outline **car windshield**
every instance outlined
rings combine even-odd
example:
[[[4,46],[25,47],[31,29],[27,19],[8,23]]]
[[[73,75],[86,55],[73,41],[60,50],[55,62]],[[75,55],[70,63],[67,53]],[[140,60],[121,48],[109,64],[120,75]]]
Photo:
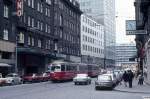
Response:
[[[59,66],[52,66],[51,69],[51,71],[55,71],[56,72],[61,71],[61,67]]]
[[[102,76],[98,76],[98,80],[107,81],[113,80],[111,78],[111,76],[108,76],[100,75]]]
[[[13,77],[13,74],[9,74],[5,77]]]

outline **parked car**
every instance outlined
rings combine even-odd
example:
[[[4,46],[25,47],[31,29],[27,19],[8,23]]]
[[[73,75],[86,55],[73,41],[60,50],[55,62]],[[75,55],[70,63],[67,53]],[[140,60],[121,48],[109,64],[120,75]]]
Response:
[[[25,75],[23,77],[23,83],[30,82],[30,83],[34,82],[38,82],[42,79],[35,73],[31,74]]]
[[[91,78],[87,75],[89,74],[77,74],[76,77],[73,78],[74,83],[75,85],[83,83],[81,84],[91,84]]]
[[[44,74],[43,72],[40,76],[40,80],[43,81],[49,81],[50,79],[50,74],[46,72]]]
[[[3,78],[1,72],[0,75],[0,86],[2,86],[6,84],[6,78]]]
[[[22,84],[22,79],[18,74],[14,73],[11,73],[9,74],[5,77],[7,85],[8,84],[9,85]]]
[[[113,81],[113,79],[111,75],[107,75],[103,74],[105,75],[99,75],[96,81],[95,82],[95,88],[96,90],[101,89],[107,89],[105,88],[113,89],[114,88],[114,84],[115,84]]]

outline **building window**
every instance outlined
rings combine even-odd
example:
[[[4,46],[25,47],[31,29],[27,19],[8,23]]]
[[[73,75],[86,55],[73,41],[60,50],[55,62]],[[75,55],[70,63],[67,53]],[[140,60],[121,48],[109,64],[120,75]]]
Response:
[[[38,47],[40,47],[41,49],[42,45],[42,41],[40,40],[38,40]]]
[[[32,46],[34,46],[34,38],[32,36]]]
[[[50,9],[47,9],[48,13],[47,11],[48,14],[48,17],[50,17]]]
[[[29,15],[28,17],[28,25],[29,27],[31,23],[31,19]]]
[[[48,26],[48,33],[52,32],[51,31],[50,26]]]
[[[31,40],[30,42],[31,39],[29,35],[28,40],[28,45],[31,45]]]
[[[32,27],[34,27],[34,18],[32,18]]]
[[[51,0],[46,0],[46,3],[50,5],[51,5]]]
[[[1,54],[2,59],[11,59],[12,53],[8,52],[2,52],[2,56]]]
[[[8,18],[9,10],[8,6],[6,5],[4,5],[4,17]]]
[[[18,42],[20,43],[24,43],[24,34],[21,32],[20,31],[19,36]]]
[[[40,22],[38,20],[37,24],[37,28],[40,29]]]
[[[43,29],[43,23],[41,22],[40,30],[42,31]]]
[[[48,13],[48,8],[45,8],[45,14],[47,17]]]
[[[34,8],[34,0],[32,0],[32,8]]]
[[[37,11],[40,11],[40,3],[38,1],[37,6]]]
[[[46,23],[45,28],[45,32],[48,32],[48,25]]]
[[[41,7],[40,12],[43,13],[43,5],[41,3]]]
[[[61,27],[63,24],[63,17],[64,16],[60,15],[60,20],[59,18],[60,23],[59,21]]]
[[[31,6],[31,0],[28,0],[28,6]]]
[[[6,29],[4,29],[3,34],[3,38],[4,40],[8,40],[8,30]]]

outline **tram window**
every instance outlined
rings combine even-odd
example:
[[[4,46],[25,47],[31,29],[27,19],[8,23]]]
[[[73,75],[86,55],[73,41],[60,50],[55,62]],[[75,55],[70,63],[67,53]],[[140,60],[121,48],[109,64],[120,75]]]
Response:
[[[61,65],[61,71],[65,71],[65,65]]]
[[[60,66],[52,66],[51,71],[55,71],[60,69]]]
[[[66,70],[68,71],[72,70],[71,69],[69,65],[66,65]]]

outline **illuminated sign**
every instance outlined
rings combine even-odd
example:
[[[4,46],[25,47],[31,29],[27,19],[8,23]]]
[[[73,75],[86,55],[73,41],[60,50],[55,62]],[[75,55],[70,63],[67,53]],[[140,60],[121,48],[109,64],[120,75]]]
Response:
[[[17,6],[16,11],[17,9],[17,16],[19,17],[23,15],[23,0],[16,0]]]

